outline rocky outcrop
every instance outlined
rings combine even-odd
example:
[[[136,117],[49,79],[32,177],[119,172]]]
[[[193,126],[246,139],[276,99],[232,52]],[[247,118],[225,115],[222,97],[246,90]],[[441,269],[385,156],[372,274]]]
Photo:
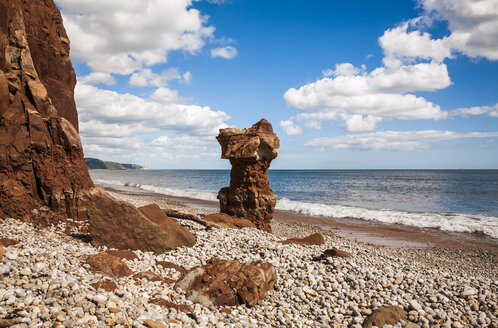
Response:
[[[132,205],[126,202],[116,200],[99,188],[94,188],[88,195],[88,207],[89,227],[92,238],[92,243],[95,247],[106,246],[111,248],[135,250],[150,251],[157,253],[162,253],[183,246],[193,246],[197,240],[188,230],[181,226],[174,220],[166,216],[160,208],[155,204],[143,207],[138,210]]]
[[[255,224],[247,219],[232,216],[222,213],[213,213],[215,214],[210,214],[202,218],[206,221],[216,224],[217,227],[224,228],[240,229],[243,228],[256,228]]]
[[[224,260],[216,258],[212,258],[203,266],[197,266],[185,273],[175,286],[187,291],[189,300],[208,306],[233,306],[241,304],[245,304],[248,306],[253,306],[266,297],[268,292],[273,289],[277,281],[277,277],[275,267],[267,262],[259,261],[243,264],[233,260]]]
[[[69,42],[63,26],[60,12],[52,0],[0,0],[0,218],[9,217],[46,225],[64,221],[69,224],[76,221],[67,218],[89,222],[94,245],[159,252],[194,243],[196,238],[170,218],[163,218],[156,222],[130,204],[118,202],[93,185],[84,161],[78,130],[77,114],[74,99],[75,74],[69,56]]]
[[[220,189],[218,196],[221,212],[230,215],[249,219],[260,229],[271,232],[270,223],[277,198],[270,187],[268,179],[268,171],[272,160],[277,157],[279,146],[279,139],[273,131],[272,126],[266,119],[263,119],[250,128],[241,130],[233,128],[220,129],[217,139],[221,146],[222,150],[221,158],[229,159],[232,166],[231,173],[230,186]]]
[[[38,1],[0,0],[0,213],[0,217],[13,217],[25,220],[53,220],[56,215],[78,219],[86,219],[86,207],[79,197],[81,191],[91,189],[93,185],[83,160],[83,154],[78,132],[77,114],[73,96],[76,80],[74,71],[69,58],[69,42],[63,26],[60,13],[52,0]],[[37,209],[48,207],[50,212]]]

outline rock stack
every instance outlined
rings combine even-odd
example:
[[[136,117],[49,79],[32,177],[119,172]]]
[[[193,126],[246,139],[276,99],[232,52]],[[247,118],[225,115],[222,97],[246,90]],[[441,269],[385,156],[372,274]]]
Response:
[[[217,139],[221,146],[222,150],[221,158],[229,159],[232,166],[230,186],[220,189],[218,196],[221,212],[229,215],[246,218],[253,222],[257,228],[271,232],[270,223],[277,198],[270,187],[268,179],[268,171],[272,160],[278,156],[279,139],[273,131],[272,126],[266,119],[262,119],[250,128],[241,130],[233,128],[220,129]]]

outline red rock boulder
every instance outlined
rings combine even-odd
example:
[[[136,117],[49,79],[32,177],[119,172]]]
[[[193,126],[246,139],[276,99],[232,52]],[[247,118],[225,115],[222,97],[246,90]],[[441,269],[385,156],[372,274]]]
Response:
[[[99,253],[88,256],[86,260],[87,264],[89,264],[92,269],[96,271],[101,272],[106,275],[113,278],[119,278],[129,276],[134,273],[120,258],[111,255],[107,253]]]
[[[253,306],[266,297],[268,292],[273,289],[277,281],[277,275],[274,266],[269,263],[260,261],[242,264],[237,261],[212,258],[203,266],[197,266],[185,273],[175,286],[188,291],[188,299],[206,306],[235,306],[243,303],[249,306]]]
[[[291,244],[310,245],[320,245],[324,244],[325,241],[323,236],[319,233],[316,233],[303,238],[292,238],[285,240],[280,243],[285,244]]]
[[[210,214],[202,218],[206,221],[210,222],[215,223],[217,227],[226,228],[239,229],[248,227],[251,228],[256,228],[256,225],[248,219],[232,216],[222,213],[217,213],[213,214]]]
[[[96,247],[105,246],[120,249],[151,251],[157,253],[162,253],[183,246],[193,246],[197,239],[185,228],[181,226],[174,220],[166,216],[156,204],[149,205],[138,210],[133,206],[126,202],[116,200],[97,187],[92,190],[89,196],[88,208],[90,233],[92,237],[92,244]]]
[[[242,217],[250,220],[260,229],[271,232],[270,223],[277,198],[270,187],[268,179],[268,171],[272,160],[277,157],[279,146],[279,139],[273,131],[272,126],[266,119],[263,119],[250,128],[241,130],[233,128],[220,129],[217,139],[221,146],[222,150],[221,158],[229,159],[232,166],[231,173],[230,186],[221,189],[218,194],[221,212],[233,216]]]

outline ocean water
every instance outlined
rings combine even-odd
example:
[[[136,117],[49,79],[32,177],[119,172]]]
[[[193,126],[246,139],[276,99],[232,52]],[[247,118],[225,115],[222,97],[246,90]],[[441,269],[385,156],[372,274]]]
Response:
[[[278,197],[277,209],[292,211],[304,214],[338,218],[345,217],[422,227],[438,228],[442,230],[486,234],[498,239],[498,170],[270,170],[269,177],[271,187]],[[169,195],[216,201],[216,196],[219,189],[229,185],[229,170],[156,170],[132,171],[91,170],[90,174],[96,184],[132,189],[136,191],[153,192]]]

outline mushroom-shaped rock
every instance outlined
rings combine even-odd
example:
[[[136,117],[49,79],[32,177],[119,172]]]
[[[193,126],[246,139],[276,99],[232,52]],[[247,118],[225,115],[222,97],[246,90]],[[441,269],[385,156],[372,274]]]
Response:
[[[221,189],[218,194],[221,212],[233,216],[242,217],[250,220],[260,229],[271,232],[270,223],[277,198],[270,187],[268,179],[268,171],[272,160],[277,157],[279,146],[279,139],[274,132],[271,123],[263,119],[250,128],[241,130],[234,128],[221,129],[217,138],[222,150],[221,158],[229,159],[232,166],[231,173],[230,186]]]

